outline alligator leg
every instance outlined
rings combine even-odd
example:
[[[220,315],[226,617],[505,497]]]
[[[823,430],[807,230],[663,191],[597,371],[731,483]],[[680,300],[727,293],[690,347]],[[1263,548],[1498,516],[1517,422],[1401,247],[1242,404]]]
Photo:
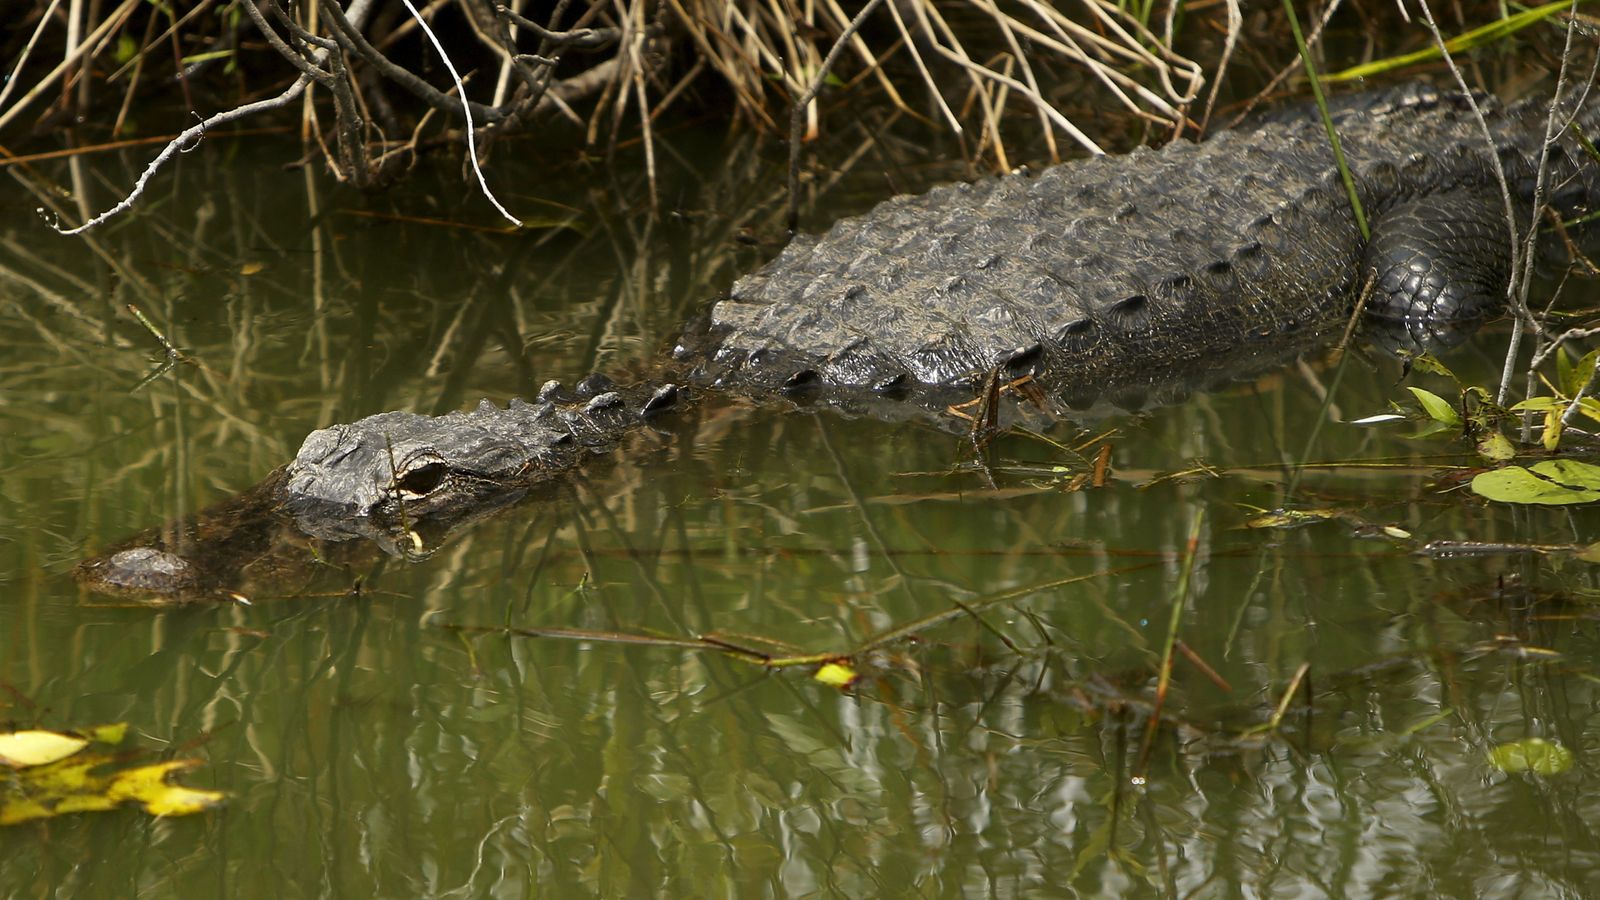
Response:
[[[1410,199],[1388,208],[1374,219],[1365,256],[1365,271],[1375,276],[1374,290],[1365,307],[1367,315],[1399,323],[1419,338],[1449,324],[1475,319],[1496,310],[1504,300],[1509,279],[1510,237],[1502,201],[1485,189],[1454,190]]]

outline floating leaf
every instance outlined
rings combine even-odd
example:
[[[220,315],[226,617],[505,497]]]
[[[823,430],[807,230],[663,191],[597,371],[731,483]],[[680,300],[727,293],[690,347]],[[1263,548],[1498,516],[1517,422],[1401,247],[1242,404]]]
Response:
[[[112,745],[121,743],[126,736],[129,725],[125,722],[91,727],[83,731],[83,735],[94,741]]]
[[[121,771],[113,775],[105,796],[119,803],[130,801],[139,803],[147,813],[157,816],[176,816],[194,814],[219,805],[224,799],[224,795],[216,791],[194,789],[168,783],[168,777],[198,767],[201,762],[191,759],[170,761]]]
[[[88,729],[89,738],[40,730],[31,730],[0,734],[1,762],[16,770],[0,781],[0,826],[76,812],[111,810],[131,801],[155,816],[187,815],[217,806],[226,798],[220,792],[194,789],[169,783],[170,776],[199,766],[198,760],[175,760],[105,772],[98,771],[124,761],[126,754],[82,752],[92,741],[109,744],[119,743],[126,735],[126,723]]]
[[[1460,417],[1454,406],[1438,395],[1419,387],[1408,386],[1408,390],[1415,396],[1425,413],[1432,419],[1437,422],[1448,425],[1459,425]]]
[[[1400,540],[1405,540],[1412,537],[1411,532],[1398,526],[1392,525],[1386,525],[1381,528],[1382,534],[1390,538]]]
[[[850,686],[859,678],[859,674],[846,662],[839,661],[825,663],[819,667],[813,676],[815,680],[828,685],[842,689]]]
[[[1497,745],[1488,754],[1489,763],[1497,769],[1507,773],[1530,773],[1543,776],[1551,776],[1567,771],[1573,763],[1573,753],[1561,744],[1536,737]]]
[[[1247,521],[1244,526],[1251,528],[1278,528],[1293,527],[1337,518],[1343,514],[1341,510],[1333,509],[1309,509],[1303,510],[1277,509]]]
[[[1476,449],[1480,457],[1493,462],[1505,462],[1515,457],[1515,447],[1504,435],[1497,431],[1491,431],[1477,442]]]
[[[253,261],[242,265],[239,271],[241,276],[251,276],[260,273],[265,269],[265,265],[261,262]]]
[[[45,765],[73,755],[88,745],[89,741],[79,737],[40,730],[26,730],[0,734],[0,765],[19,768]]]
[[[231,58],[234,54],[234,50],[230,49],[209,51],[183,57],[182,62],[185,66],[194,65],[203,62],[213,61],[219,59]]]
[[[1478,474],[1471,482],[1471,490],[1487,499],[1498,502],[1545,505],[1568,505],[1600,501],[1600,466],[1571,460],[1545,460],[1527,468],[1512,466]]]

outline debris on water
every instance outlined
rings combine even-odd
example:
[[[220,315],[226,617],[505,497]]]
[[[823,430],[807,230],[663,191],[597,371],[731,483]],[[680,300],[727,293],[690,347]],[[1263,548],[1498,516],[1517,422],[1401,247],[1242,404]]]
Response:
[[[1529,773],[1541,776],[1558,775],[1570,769],[1573,762],[1573,753],[1559,743],[1536,737],[1521,740],[1497,745],[1488,753],[1488,762],[1497,769],[1509,774]]]
[[[813,679],[824,684],[842,689],[847,689],[859,679],[859,674],[849,663],[848,659],[830,661],[821,665],[813,675]]]
[[[225,797],[218,791],[194,789],[171,783],[170,777],[200,766],[199,760],[179,759],[122,769],[108,768],[126,760],[126,752],[84,751],[93,745],[111,746],[122,743],[128,730],[125,722],[72,732],[31,729],[0,733],[0,767],[13,771],[0,784],[0,826],[58,816],[66,813],[110,810],[132,802],[153,816],[178,816],[201,812],[221,804]]]

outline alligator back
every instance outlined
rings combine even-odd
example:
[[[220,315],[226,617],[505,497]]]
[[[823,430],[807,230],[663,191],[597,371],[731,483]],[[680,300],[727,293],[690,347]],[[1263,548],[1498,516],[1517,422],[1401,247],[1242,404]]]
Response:
[[[268,509],[302,535],[337,543],[363,538],[397,555],[430,552],[429,534],[446,534],[599,453],[700,392],[679,390],[678,379],[760,395],[811,389],[821,401],[852,407],[879,394],[897,395],[865,409],[884,418],[925,415],[950,425],[943,398],[973,398],[973,379],[1008,372],[1038,380],[1027,407],[1106,400],[1129,407],[1280,362],[1344,322],[1367,284],[1366,310],[1424,333],[1455,317],[1478,315],[1505,295],[1512,245],[1495,167],[1509,176],[1516,215],[1527,217],[1546,128],[1541,107],[1501,108],[1485,97],[1489,141],[1464,97],[1409,88],[1338,101],[1337,124],[1371,224],[1369,240],[1357,225],[1320,125],[1310,114],[1278,115],[1204,141],[1092,160],[892,200],[815,238],[798,238],[765,268],[738,282],[703,325],[689,328],[677,358],[650,380],[619,387],[595,374],[569,390],[551,381],[534,400],[433,417],[395,411],[319,430],[307,438],[293,462],[255,491],[200,517],[209,526],[174,530],[197,544],[169,541],[163,528],[80,565],[79,576],[99,589],[182,599],[218,596],[245,557],[271,542],[257,520]],[[1600,178],[1573,138],[1563,137],[1552,148],[1549,197],[1562,213],[1576,213],[1600,199]],[[1592,97],[1573,119],[1592,135],[1600,106]],[[222,576],[195,568],[224,560]]]
[[[716,378],[749,386],[905,388],[961,386],[996,368],[1038,375],[1058,396],[1083,403],[1106,391],[1130,393],[1210,358],[1281,345],[1297,332],[1346,320],[1369,273],[1380,276],[1369,309],[1416,322],[1479,313],[1504,293],[1511,245],[1492,165],[1506,164],[1520,195],[1531,192],[1534,150],[1543,142],[1542,109],[1504,108],[1482,97],[1496,145],[1491,151],[1465,97],[1412,86],[1340,101],[1335,122],[1374,232],[1375,259],[1358,227],[1316,110],[1265,119],[1253,127],[1118,157],[1102,157],[891,200],[860,216],[839,221],[825,236],[798,238],[767,266],[738,282],[712,313]],[[1568,208],[1594,202],[1593,175],[1561,196]],[[1564,172],[1577,170],[1563,150]],[[1427,233],[1442,222],[1448,234]]]

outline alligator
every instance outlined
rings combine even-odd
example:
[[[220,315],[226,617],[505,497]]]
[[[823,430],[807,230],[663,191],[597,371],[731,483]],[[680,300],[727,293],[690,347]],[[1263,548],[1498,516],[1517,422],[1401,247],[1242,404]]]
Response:
[[[1600,207],[1600,169],[1586,155],[1581,137],[1600,124],[1600,90],[1562,104],[1566,125],[1546,147],[1548,103],[1507,103],[1414,85],[1335,99],[1329,109],[1366,226],[1365,236],[1321,118],[1313,106],[1281,111],[1199,142],[1184,141],[896,197],[817,236],[800,236],[696,319],[650,375],[619,386],[598,373],[569,388],[549,381],[536,397],[431,417],[397,410],[314,431],[290,464],[233,504],[284,518],[308,538],[334,543],[364,539],[395,555],[420,545],[419,528],[450,529],[616,447],[623,436],[699,397],[722,392],[769,402],[825,405],[850,414],[919,421],[950,430],[990,427],[1168,402],[1195,387],[1275,366],[1342,331],[1355,313],[1393,340],[1424,344],[1500,309],[1507,294],[1513,248],[1508,216],[1526,224],[1537,195],[1564,218]],[[98,588],[182,598],[219,589],[217,578],[201,578],[189,558],[144,536],[79,566],[79,575]]]

